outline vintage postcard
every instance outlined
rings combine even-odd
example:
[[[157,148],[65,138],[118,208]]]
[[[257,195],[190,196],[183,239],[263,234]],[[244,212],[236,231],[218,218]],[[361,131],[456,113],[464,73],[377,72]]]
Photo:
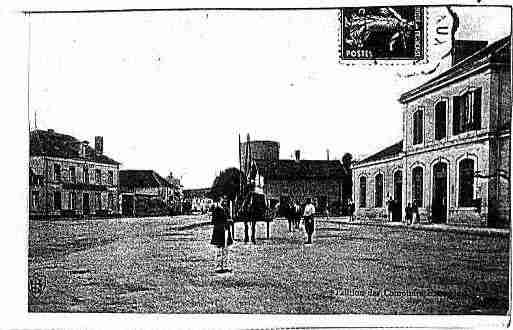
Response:
[[[27,183],[27,285],[25,310],[32,319],[50,315],[110,318],[155,315],[202,321],[204,327],[226,328],[218,319],[249,318],[235,327],[442,326],[481,323],[504,326],[510,323],[511,145],[511,6],[497,5],[364,4],[323,7],[258,7],[20,10],[26,43]],[[426,318],[432,316],[462,316],[458,319]],[[192,320],[181,327],[198,327]]]

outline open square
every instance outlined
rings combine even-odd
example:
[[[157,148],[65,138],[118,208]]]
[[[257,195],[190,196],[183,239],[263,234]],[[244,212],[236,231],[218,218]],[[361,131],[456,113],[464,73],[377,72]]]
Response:
[[[257,245],[243,243],[243,224],[236,223],[235,243],[229,251],[229,265],[234,272],[219,275],[214,272],[215,248],[209,244],[212,230],[207,216],[116,219],[66,222],[31,222],[29,253],[29,274],[42,273],[47,277],[47,286],[40,298],[29,297],[29,312],[121,312],[144,313],[293,313],[324,314],[339,313],[422,314],[505,314],[508,307],[508,237],[415,230],[405,228],[342,224],[333,219],[329,222],[318,220],[313,245],[304,245],[305,230],[289,233],[286,221],[277,220],[271,224],[271,238],[265,239],[265,224],[257,223]]]

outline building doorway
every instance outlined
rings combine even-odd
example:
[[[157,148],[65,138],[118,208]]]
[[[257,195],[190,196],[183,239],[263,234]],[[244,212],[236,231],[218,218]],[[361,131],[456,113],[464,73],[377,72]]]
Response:
[[[130,195],[122,195],[122,215],[125,216],[133,216],[134,214],[134,197]]]
[[[435,164],[433,168],[433,189],[432,212],[432,219],[433,223],[446,223],[447,217],[447,164],[440,162]]]
[[[323,215],[325,215],[328,208],[328,200],[327,196],[323,195],[324,196],[318,196],[317,199],[318,204],[318,208],[317,212]]]
[[[89,215],[90,213],[89,195],[88,193],[84,193],[83,196],[83,214],[85,215]]]
[[[403,171],[399,170],[394,173],[393,179],[394,195],[394,204],[392,208],[392,220],[395,221],[402,221],[402,172]]]

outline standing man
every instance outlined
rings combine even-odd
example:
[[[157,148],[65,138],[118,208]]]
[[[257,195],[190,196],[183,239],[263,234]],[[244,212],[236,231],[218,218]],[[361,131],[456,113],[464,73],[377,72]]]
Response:
[[[387,203],[386,201],[387,209],[387,214],[388,222],[391,222],[392,220],[392,215],[394,206],[394,202],[390,196],[390,194],[387,194]]]
[[[315,207],[312,202],[311,198],[308,198],[307,203],[305,206],[304,211],[304,215],[303,213],[304,219],[305,229],[307,233],[308,237],[306,244],[311,244],[312,242],[312,235],[314,231],[314,221]]]
[[[417,199],[413,201],[412,210],[412,224],[420,222],[419,221],[419,212]]]
[[[228,213],[224,203],[224,198],[219,196],[214,206],[212,212],[212,217],[213,231],[211,240],[211,244],[217,247],[216,258],[216,273],[222,273],[229,272],[232,270],[227,267],[228,259],[228,247],[233,244],[233,241],[230,230],[230,222],[228,218]]]
[[[412,203],[408,203],[405,209],[405,221],[407,225],[410,225],[412,223],[413,211],[411,204]]]
[[[348,204],[350,219],[350,221],[354,221],[355,204],[353,200],[351,199],[349,199]]]

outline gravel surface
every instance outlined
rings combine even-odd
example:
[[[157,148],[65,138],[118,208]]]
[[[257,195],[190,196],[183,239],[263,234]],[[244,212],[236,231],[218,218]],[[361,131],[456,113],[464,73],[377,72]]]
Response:
[[[410,230],[402,228],[349,225],[317,221],[313,245],[304,245],[304,230],[289,233],[286,221],[279,220],[271,224],[271,239],[265,239],[265,224],[258,223],[258,240],[256,245],[242,243],[244,224],[236,223],[236,242],[230,249],[230,266],[234,272],[220,275],[215,273],[215,248],[210,245],[211,226],[200,225],[210,219],[205,216],[53,222],[31,221],[29,239],[29,277],[45,278],[42,294],[35,296],[29,294],[29,312],[126,312],[149,313],[304,313],[315,314],[338,313],[395,314],[506,314],[508,305],[508,237],[490,237],[459,233]]]

